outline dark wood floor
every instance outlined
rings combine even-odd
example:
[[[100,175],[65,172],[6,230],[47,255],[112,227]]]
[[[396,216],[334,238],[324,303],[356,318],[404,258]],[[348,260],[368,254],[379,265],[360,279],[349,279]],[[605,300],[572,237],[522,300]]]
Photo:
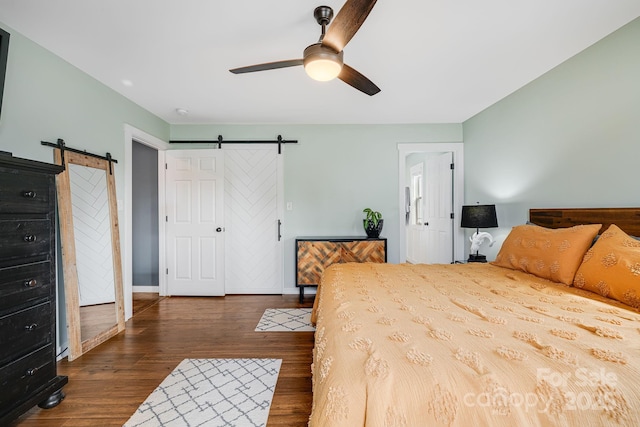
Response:
[[[279,358],[283,360],[269,416],[268,426],[306,426],[311,408],[311,384],[310,365],[312,361],[313,332],[253,332],[265,308],[300,308],[297,296],[236,296],[199,298],[195,297],[175,297],[165,298],[151,304],[147,301],[127,323],[125,331],[70,363],[65,359],[58,363],[58,374],[69,376],[69,384],[65,387],[66,399],[57,407],[46,411],[36,407],[21,417],[14,425],[46,427],[122,426],[146,398],[184,358]],[[308,298],[303,306],[310,307],[313,302]]]
[[[138,293],[133,294],[132,308],[134,316],[140,313],[148,308],[166,297],[161,297],[156,293]]]

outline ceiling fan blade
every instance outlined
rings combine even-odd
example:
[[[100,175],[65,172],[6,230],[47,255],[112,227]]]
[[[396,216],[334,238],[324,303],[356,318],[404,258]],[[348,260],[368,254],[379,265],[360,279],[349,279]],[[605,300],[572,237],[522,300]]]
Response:
[[[337,52],[341,52],[362,25],[376,3],[376,0],[347,0],[330,25],[321,43],[332,48]]]
[[[229,70],[231,73],[238,74],[254,72],[283,68],[295,66],[303,65],[303,59],[295,59],[293,60],[289,60],[258,64],[244,67],[237,68]]]
[[[366,77],[348,65],[344,64],[338,78],[344,82],[366,94],[372,96],[376,94],[382,90]]]

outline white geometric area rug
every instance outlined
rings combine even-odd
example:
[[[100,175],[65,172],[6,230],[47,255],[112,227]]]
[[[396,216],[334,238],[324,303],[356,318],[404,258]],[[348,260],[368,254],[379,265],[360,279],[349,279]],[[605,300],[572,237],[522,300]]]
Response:
[[[301,309],[266,309],[259,322],[254,331],[315,331],[315,328],[311,324],[311,308],[303,308]]]
[[[152,427],[167,426],[171,427],[194,426],[221,427],[226,426],[249,427],[266,426],[271,403],[282,360],[278,359],[184,359],[174,370],[148,397],[123,427]]]

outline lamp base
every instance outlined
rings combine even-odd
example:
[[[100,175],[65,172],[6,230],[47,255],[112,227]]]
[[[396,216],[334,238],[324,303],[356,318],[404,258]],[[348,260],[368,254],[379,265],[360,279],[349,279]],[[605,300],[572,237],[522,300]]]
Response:
[[[473,262],[477,262],[486,263],[487,261],[486,257],[485,255],[477,254],[470,254],[468,259],[467,262],[469,263]]]

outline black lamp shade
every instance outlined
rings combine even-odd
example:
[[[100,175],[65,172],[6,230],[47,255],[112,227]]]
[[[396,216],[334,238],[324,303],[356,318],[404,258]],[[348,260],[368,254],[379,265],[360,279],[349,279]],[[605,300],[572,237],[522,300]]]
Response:
[[[489,228],[498,227],[495,205],[469,205],[462,207],[462,211],[461,228]]]

